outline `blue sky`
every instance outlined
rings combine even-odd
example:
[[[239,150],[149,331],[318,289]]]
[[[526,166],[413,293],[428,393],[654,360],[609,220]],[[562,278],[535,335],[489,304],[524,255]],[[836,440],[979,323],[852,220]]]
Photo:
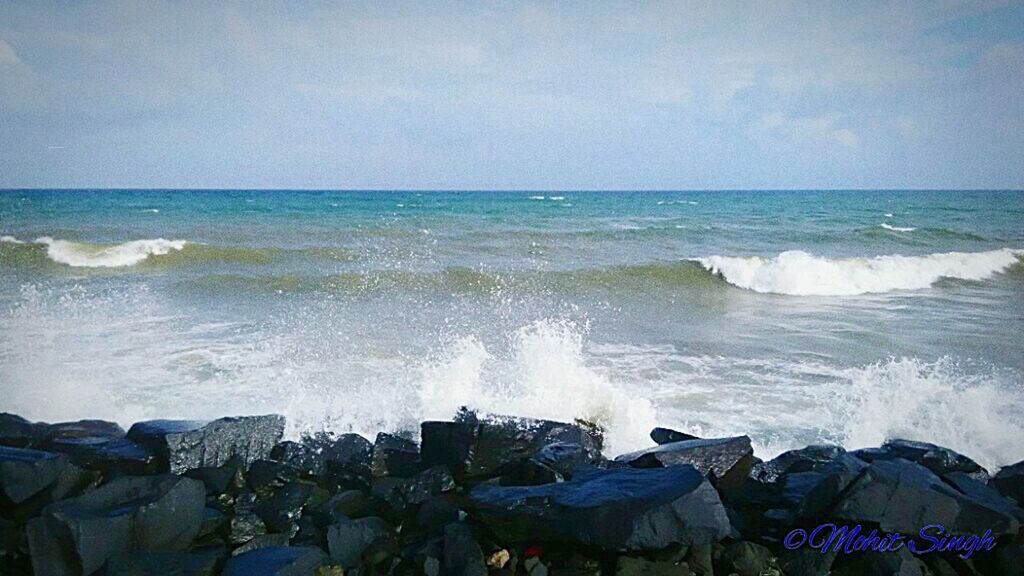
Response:
[[[522,189],[905,188],[1024,188],[1024,2],[862,2],[484,3],[468,2],[266,3],[104,2],[0,2],[0,187],[177,187]]]

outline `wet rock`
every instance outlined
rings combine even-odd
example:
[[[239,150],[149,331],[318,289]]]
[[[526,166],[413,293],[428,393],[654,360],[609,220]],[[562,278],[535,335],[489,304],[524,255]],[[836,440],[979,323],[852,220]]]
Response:
[[[272,496],[258,503],[255,509],[257,514],[263,521],[269,532],[287,533],[291,537],[297,530],[296,521],[301,517],[303,508],[309,500],[314,488],[308,484],[296,482],[288,484],[274,492]]]
[[[203,511],[202,519],[199,532],[196,538],[202,538],[210,535],[218,531],[225,525],[227,520],[224,514],[219,510],[209,507],[205,507]]]
[[[250,540],[256,536],[266,533],[267,527],[256,511],[257,503],[255,494],[251,492],[242,492],[235,500],[233,508],[233,514],[229,523],[229,541],[235,544],[241,544]]]
[[[992,478],[991,483],[1002,495],[1012,498],[1017,501],[1019,505],[1024,506],[1024,461],[1022,461],[1003,468]]]
[[[293,465],[303,474],[310,477],[320,477],[327,473],[329,467],[337,471],[344,470],[360,476],[369,476],[373,446],[368,440],[357,434],[348,434],[334,435],[323,431],[314,435],[305,437],[299,442],[288,441],[279,443],[270,453],[270,458]]]
[[[74,466],[65,455],[35,450],[0,446],[0,508],[6,508],[26,503],[31,499],[37,498],[46,502],[62,498],[83,487],[91,481],[91,476]]]
[[[327,557],[319,548],[309,547],[288,547],[283,546],[256,549],[233,557],[226,564],[222,576],[313,576],[317,568],[327,564]]]
[[[460,523],[448,524],[444,529],[443,560],[442,566],[445,574],[452,576],[487,576],[487,570],[482,551],[473,534],[467,525]]]
[[[951,487],[926,468],[903,459],[889,460],[876,460],[852,483],[834,510],[836,518],[862,523],[875,523],[883,530],[912,534],[928,524],[942,524],[949,532],[981,534],[990,529],[994,536],[1017,533],[1019,521],[1004,511],[993,509]]]
[[[423,503],[417,511],[416,518],[416,525],[423,531],[429,534],[441,534],[446,525],[459,521],[460,513],[458,507],[446,498],[433,498]]]
[[[47,449],[68,455],[75,464],[87,469],[99,471],[107,478],[125,475],[148,475],[158,472],[158,462],[154,454],[144,447],[125,438],[116,438],[101,436],[55,438],[47,443]]]
[[[547,565],[538,557],[531,557],[524,560],[523,565],[528,576],[548,576],[549,572]]]
[[[297,480],[299,476],[299,470],[290,464],[271,460],[258,459],[249,466],[246,476],[248,486],[259,495],[266,495],[273,491]]]
[[[98,420],[79,420],[79,421],[56,423],[47,426],[41,443],[44,447],[56,440],[78,438],[108,438],[117,439],[125,437],[125,432],[121,426],[113,422]]]
[[[589,468],[594,461],[594,453],[578,443],[564,442],[554,442],[544,446],[531,457],[530,461],[554,471],[561,480],[572,479],[573,473],[582,468]]]
[[[615,568],[615,576],[678,576],[691,573],[686,563],[676,563],[664,561],[655,561],[639,557],[623,556],[618,557]]]
[[[788,451],[767,462],[758,463],[751,470],[751,477],[761,482],[772,483],[784,474],[814,471],[827,464],[846,452],[842,447],[831,445],[813,445],[804,448]]]
[[[197,535],[202,521],[205,495],[202,485],[196,480],[170,475],[143,477],[122,477],[83,495],[51,504],[44,508],[40,516],[31,520],[28,526],[28,539],[34,569],[37,574],[55,575],[93,573],[115,554],[134,550],[151,551],[177,551],[185,549]]]
[[[671,544],[709,543],[725,537],[732,530],[716,490],[691,466],[681,465],[667,468],[647,469],[625,468],[587,472],[568,482],[529,487],[508,487],[482,484],[472,490],[469,497],[476,505],[477,514],[501,539],[514,542],[537,541],[569,542],[611,549],[646,550],[663,548]]]
[[[969,499],[985,507],[1005,515],[1014,517],[1024,525],[1024,511],[1011,500],[1000,494],[995,488],[976,479],[973,474],[962,472],[953,472],[943,476],[943,480]]]
[[[897,439],[893,439],[884,443],[881,448],[858,450],[852,454],[868,462],[873,462],[879,460],[890,460],[898,458],[913,462],[925,467],[937,475],[941,475],[954,472],[961,472],[974,475],[978,479],[987,481],[988,473],[979,465],[969,458],[950,449],[925,442]]]
[[[774,568],[775,560],[770,550],[756,543],[744,541],[730,543],[723,547],[714,557],[714,569],[716,573],[727,574],[735,574],[739,576],[762,576]]]
[[[405,437],[381,432],[377,437],[373,446],[373,452],[371,466],[371,472],[374,477],[410,477],[415,475],[421,470],[419,449],[415,442]]]
[[[835,576],[862,576],[866,575],[889,576],[932,576],[923,561],[915,557],[905,546],[904,547],[895,552],[877,553],[866,553],[846,556],[842,556],[833,568],[831,574]]]
[[[278,533],[272,534],[263,534],[257,535],[231,552],[232,556],[236,556],[250,551],[262,548],[288,546],[290,538],[288,534]]]
[[[779,567],[785,576],[820,576],[829,574],[838,553],[834,551],[823,553],[815,549],[801,548],[793,551],[783,551],[778,560]]]
[[[692,435],[667,428],[657,427],[650,431],[650,438],[657,444],[667,444],[682,441],[701,439],[699,437]]]
[[[225,418],[212,421],[158,420],[136,423],[128,432],[129,439],[150,449],[157,457],[161,469],[175,473],[181,473],[193,468],[221,466],[233,456],[239,456],[246,465],[258,459],[265,458],[283,434],[285,419],[278,415]]]
[[[168,552],[152,551],[150,552],[135,552],[120,554],[112,557],[102,572],[103,576],[215,576],[221,563],[219,554],[211,552]]]
[[[19,416],[5,412],[0,414],[0,445],[22,448],[32,447],[41,439],[48,425],[44,423],[33,423]]]
[[[615,462],[638,468],[665,467],[688,464],[709,477],[713,484],[724,489],[740,485],[749,473],[753,464],[753,451],[748,436],[727,438],[688,440],[660,445],[656,447],[615,457]]]
[[[374,496],[386,502],[395,511],[402,511],[408,506],[421,503],[433,497],[449,491],[455,488],[454,480],[446,468],[442,466],[435,466],[422,472],[411,478],[380,478],[374,481],[373,490]]]
[[[588,461],[596,461],[599,457],[603,439],[598,431],[582,425],[542,420],[503,416],[495,416],[483,420],[468,416],[456,422],[425,422],[421,429],[425,465],[441,464],[450,467],[456,477],[481,478],[497,475],[503,468],[531,458],[547,445],[562,442],[581,446]]]
[[[203,467],[191,469],[184,473],[185,476],[201,481],[204,485],[208,496],[215,496],[225,494],[235,494],[246,485],[244,477],[244,463],[240,457],[234,456],[226,461],[223,465],[214,467]]]
[[[328,547],[332,561],[346,569],[358,567],[363,561],[368,552],[373,552],[372,548],[385,549],[396,547],[394,530],[379,517],[369,517],[355,520],[343,520],[331,526],[327,533]]]
[[[316,508],[314,513],[320,525],[325,526],[335,523],[343,519],[354,519],[370,515],[372,508],[372,503],[368,495],[359,490],[348,490],[331,496],[326,502]]]

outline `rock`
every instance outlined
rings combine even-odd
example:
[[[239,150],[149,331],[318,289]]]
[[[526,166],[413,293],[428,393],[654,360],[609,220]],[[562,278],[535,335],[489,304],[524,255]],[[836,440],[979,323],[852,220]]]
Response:
[[[435,466],[411,478],[380,478],[374,481],[373,492],[374,496],[387,502],[394,511],[403,511],[407,506],[419,504],[433,497],[449,491],[455,488],[454,480],[446,468],[442,466]]]
[[[262,548],[288,546],[290,538],[288,534],[278,533],[272,534],[260,534],[255,536],[231,552],[232,556],[236,556],[250,551]]]
[[[136,550],[147,551],[179,551],[185,549],[198,534],[203,517],[204,491],[199,481],[171,475],[144,477],[121,477],[83,495],[50,504],[28,524],[28,539],[34,571],[39,575],[92,574],[115,554]]]
[[[221,466],[233,456],[238,455],[246,465],[258,459],[267,457],[270,451],[283,435],[285,419],[278,415],[225,418],[212,421],[158,420],[136,423],[128,432],[127,438],[148,448],[157,456],[160,469],[179,474],[193,468]]]
[[[355,520],[343,520],[331,526],[327,533],[328,547],[332,561],[346,569],[355,568],[361,564],[364,558],[364,554],[375,545],[396,546],[394,530],[378,517],[368,517]]]
[[[976,560],[983,569],[985,574],[990,574],[1004,576],[1024,576],[1024,542],[1018,541],[1014,542],[1002,543],[983,555],[978,555]]]
[[[1005,534],[1016,534],[1020,524],[1016,518],[1002,510],[994,509],[956,490],[923,466],[901,459],[888,460],[876,460],[852,483],[834,510],[835,517],[853,522],[878,524],[881,530],[913,534],[928,524],[942,524],[949,532],[981,534],[990,529],[995,538]]]
[[[890,460],[898,458],[916,463],[927,468],[937,475],[941,475],[954,472],[961,472],[971,474],[982,480],[988,480],[988,472],[971,459],[952,450],[929,443],[898,439],[886,441],[881,448],[858,450],[852,454],[868,462],[873,462],[879,460]]]
[[[509,551],[505,549],[500,549],[487,556],[485,563],[488,568],[499,570],[504,568],[508,563],[511,558]]]
[[[220,466],[212,467],[202,467],[191,469],[185,472],[185,476],[201,481],[204,485],[208,496],[214,497],[224,494],[235,494],[246,485],[243,472],[244,463],[240,457],[234,456]]]
[[[748,436],[740,436],[729,438],[689,440],[660,445],[656,447],[627,454],[615,458],[615,462],[638,468],[664,467],[688,464],[709,477],[713,484],[723,489],[740,485],[749,473],[753,464],[753,451]]]
[[[74,463],[84,468],[101,472],[108,478],[124,475],[144,475],[155,474],[158,470],[158,463],[154,454],[142,446],[125,438],[116,438],[99,436],[55,438],[47,443],[47,449],[68,455]]]
[[[415,475],[421,470],[419,450],[415,442],[407,438],[382,432],[378,434],[374,443],[371,467],[373,477],[410,477]]]
[[[34,498],[39,498],[44,503],[62,498],[82,488],[92,481],[92,476],[75,467],[65,455],[35,450],[0,446],[0,509],[23,504]]]
[[[770,461],[757,464],[751,469],[751,476],[761,482],[772,483],[784,474],[814,471],[827,464],[846,452],[842,447],[831,445],[813,445],[800,449],[792,450],[781,454]]]
[[[104,576],[216,576],[221,560],[219,554],[211,552],[169,552],[151,551],[149,552],[133,552],[116,555],[109,560],[103,573]]]
[[[372,502],[366,494],[358,490],[348,490],[331,496],[328,501],[317,507],[314,513],[319,523],[324,526],[332,524],[344,519],[354,519],[369,515],[372,510]]]
[[[113,422],[98,420],[79,420],[79,421],[56,423],[47,426],[41,443],[45,447],[55,440],[78,438],[104,438],[119,439],[125,437],[125,432],[121,426]]]
[[[942,477],[945,482],[955,488],[962,494],[978,504],[1007,516],[1013,516],[1024,525],[1024,511],[1011,500],[1002,495],[993,487],[980,481],[972,474],[964,472],[952,472]]]
[[[825,553],[809,548],[801,548],[793,551],[786,550],[781,553],[778,561],[779,567],[785,576],[820,576],[829,574],[838,553],[831,550]]]
[[[660,445],[689,440],[696,440],[700,439],[699,437],[667,428],[657,427],[650,431],[650,437],[655,443]]]
[[[22,448],[32,447],[41,439],[48,425],[44,423],[33,423],[19,416],[5,412],[0,414],[0,445]]]
[[[231,558],[224,567],[223,576],[314,576],[316,570],[327,563],[326,555],[319,548],[311,547],[290,547],[283,546],[261,548],[247,552]]]
[[[369,476],[373,446],[368,440],[357,434],[348,434],[334,435],[324,432],[304,437],[300,443],[287,441],[279,443],[269,454],[272,459],[293,465],[302,473],[311,477],[319,477],[327,473],[329,467],[338,470],[345,470],[361,476]]]
[[[539,557],[531,557],[524,560],[523,565],[528,576],[548,576],[549,571],[547,565],[543,563]]]
[[[728,535],[731,529],[726,513],[717,493],[707,480],[691,466],[681,465],[667,468],[649,469],[624,468],[594,471],[579,475],[569,482],[528,487],[510,487],[482,484],[473,489],[470,495],[478,515],[502,541],[522,542],[529,541],[569,542],[611,549],[644,550],[660,549],[672,544],[711,543]]]
[[[255,510],[270,532],[286,533],[289,537],[293,535],[297,529],[295,522],[301,517],[303,508],[309,500],[314,488],[308,484],[296,482],[288,484],[274,492],[272,496],[258,503]]]
[[[243,492],[234,500],[233,513],[229,525],[229,542],[236,544],[241,544],[250,540],[256,536],[266,533],[266,525],[256,512],[257,503],[255,495],[251,492]]]
[[[416,525],[423,531],[429,534],[441,534],[446,525],[459,521],[460,515],[460,511],[452,502],[445,498],[433,498],[422,503],[417,511],[416,518]]]
[[[202,538],[210,535],[221,529],[226,524],[226,518],[221,511],[210,507],[205,507],[203,511],[202,520],[197,538]]]
[[[257,459],[249,466],[246,476],[248,486],[260,496],[267,495],[273,491],[297,480],[299,476],[299,470],[290,464],[271,460]]]
[[[991,480],[992,486],[1003,495],[1012,498],[1017,501],[1019,505],[1024,506],[1024,460],[1015,464],[1002,468]]]
[[[654,561],[639,557],[623,556],[618,557],[616,562],[615,573],[616,576],[679,576],[689,574],[690,570],[686,563],[675,563],[663,561]]]
[[[488,572],[481,549],[472,532],[467,525],[460,523],[451,523],[444,528],[443,561],[443,573],[450,576],[486,576]]]
[[[836,563],[831,573],[834,576],[862,576],[866,575],[889,576],[932,576],[924,562],[914,556],[905,546],[904,547],[895,552],[877,553],[865,553],[843,556]]]
[[[423,461],[425,465],[441,464],[449,467],[457,478],[464,476],[473,479],[485,478],[500,474],[503,468],[531,458],[547,445],[559,442],[576,444],[582,447],[589,462],[598,460],[603,439],[598,431],[584,425],[506,416],[495,416],[481,421],[470,416],[458,422],[426,422],[421,428],[423,448]]]
[[[546,467],[557,473],[560,479],[564,480],[571,479],[574,472],[579,469],[588,467],[594,462],[593,453],[585,447],[577,443],[563,442],[554,442],[544,446],[531,457],[530,461]]]
[[[731,543],[723,547],[720,552],[714,558],[714,572],[724,574],[735,574],[739,576],[760,576],[766,573],[774,567],[775,560],[770,550],[756,543],[745,541]]]

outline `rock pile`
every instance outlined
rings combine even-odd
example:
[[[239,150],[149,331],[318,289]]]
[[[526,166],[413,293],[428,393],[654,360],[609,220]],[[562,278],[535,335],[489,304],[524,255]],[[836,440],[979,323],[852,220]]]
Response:
[[[424,422],[417,434],[379,434],[373,442],[354,434],[322,434],[283,442],[284,418],[275,415],[226,418],[208,422],[162,420],[137,423],[128,430],[102,420],[43,425],[0,413],[0,575],[146,576],[375,575],[477,576],[802,575],[1007,575],[1024,573],[1023,462],[992,475],[966,456],[932,444],[894,439],[880,447],[848,452],[836,446],[809,446],[764,462],[754,456],[748,437],[704,439],[664,428],[652,430],[654,447],[608,460],[603,456],[601,431],[585,422],[566,423],[511,417],[481,417],[465,411],[451,421]],[[825,523],[915,535],[927,524],[942,524],[951,534],[989,534],[996,546],[966,557],[957,551],[914,555],[908,549],[847,553],[793,545],[787,535]]]

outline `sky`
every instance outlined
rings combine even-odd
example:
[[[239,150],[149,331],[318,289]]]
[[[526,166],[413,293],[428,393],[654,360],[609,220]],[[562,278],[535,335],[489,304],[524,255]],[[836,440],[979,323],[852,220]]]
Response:
[[[1024,2],[973,1],[753,2],[220,2],[102,1],[82,2],[0,1],[0,187],[295,188],[362,189],[515,189],[1024,188]]]

